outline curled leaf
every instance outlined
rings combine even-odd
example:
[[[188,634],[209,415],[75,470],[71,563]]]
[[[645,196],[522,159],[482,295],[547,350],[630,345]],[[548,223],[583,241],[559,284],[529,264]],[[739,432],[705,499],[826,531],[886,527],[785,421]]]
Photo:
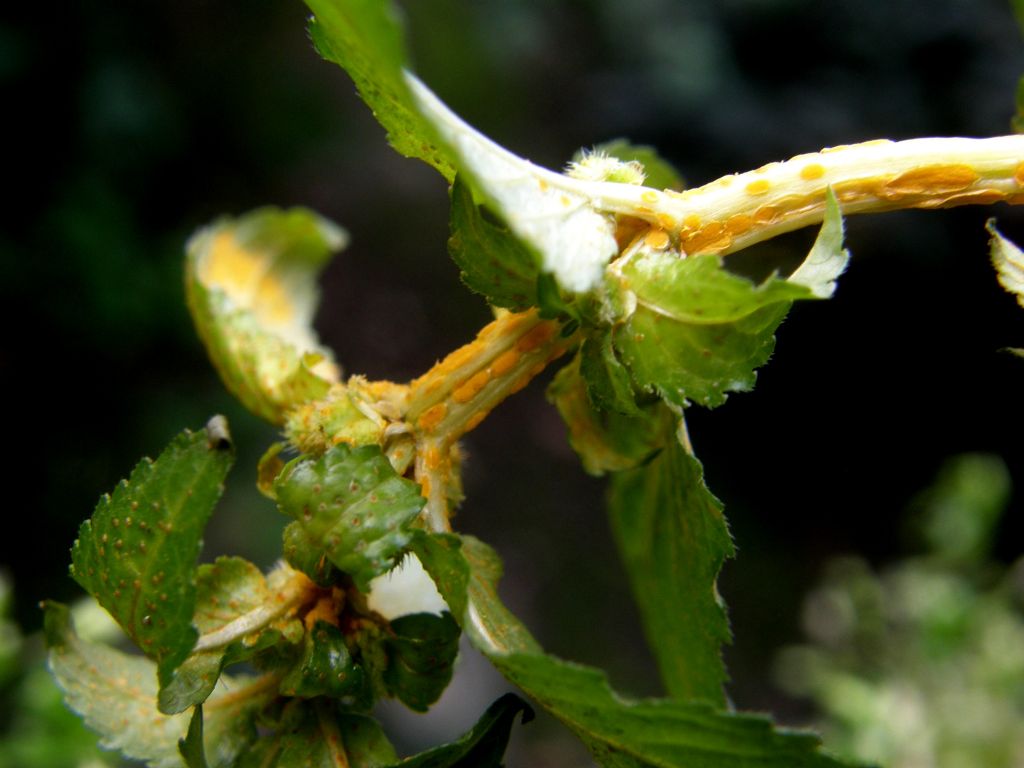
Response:
[[[789,282],[805,286],[818,298],[831,298],[836,288],[836,280],[846,269],[850,256],[849,251],[843,248],[844,224],[839,206],[832,188],[827,188],[826,195],[824,221],[811,250],[805,260],[788,278]]]
[[[484,211],[473,199],[472,191],[461,177],[457,177],[451,189],[450,237],[448,243],[449,253],[460,269],[463,282],[472,290],[485,296],[491,305],[517,310],[537,305],[537,264],[533,253],[509,230],[489,220]]]
[[[193,320],[212,360],[228,389],[251,411],[274,424],[282,424],[287,408],[323,396],[340,375],[329,351],[319,344],[311,324],[317,301],[316,276],[334,252],[345,246],[348,237],[342,229],[308,210],[263,208],[235,219],[225,218],[198,231],[187,243],[186,296]]]
[[[302,655],[295,665],[282,680],[281,691],[284,695],[306,698],[325,696],[342,700],[346,707],[367,710],[371,708],[374,700],[370,680],[360,665],[356,663],[346,644],[344,636],[338,628],[324,621],[317,621],[305,637]]]
[[[416,106],[402,73],[408,59],[400,15],[391,0],[361,0],[356,3],[340,3],[335,0],[305,0],[313,14],[309,27],[310,35],[317,50],[324,58],[338,64],[349,74],[363,99],[386,131],[389,144],[403,156],[421,159],[434,167],[450,182],[454,179],[457,165],[448,148],[438,141],[435,131]]]
[[[521,713],[521,721],[524,725],[534,719],[533,709],[520,697],[511,693],[507,693],[490,705],[484,714],[471,730],[453,742],[408,758],[401,763],[402,768],[480,768],[502,765],[502,760],[515,718]]]

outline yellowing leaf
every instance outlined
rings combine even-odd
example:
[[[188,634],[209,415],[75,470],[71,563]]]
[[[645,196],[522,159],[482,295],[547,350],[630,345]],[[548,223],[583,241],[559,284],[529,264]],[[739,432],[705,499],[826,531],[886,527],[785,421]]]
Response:
[[[339,380],[339,372],[328,349],[321,347],[311,326],[318,296],[315,278],[332,253],[344,247],[348,236],[338,227],[308,210],[263,208],[236,219],[223,219],[197,232],[187,244],[186,294],[193,320],[224,383],[251,411],[275,424],[281,424],[288,408],[324,395],[330,384]]]
[[[99,734],[101,746],[120,751],[125,757],[144,761],[153,768],[181,768],[183,763],[178,748],[179,740],[187,736],[190,720],[189,712],[166,716],[157,710],[157,685],[156,664],[143,657],[126,654],[104,645],[84,642],[75,634],[67,607],[48,601],[44,618],[49,665],[69,707],[81,715],[88,726]],[[239,678],[222,685],[205,705],[205,750],[213,765],[230,765],[256,736],[253,719],[257,711],[271,699],[277,689],[259,678],[247,685]]]

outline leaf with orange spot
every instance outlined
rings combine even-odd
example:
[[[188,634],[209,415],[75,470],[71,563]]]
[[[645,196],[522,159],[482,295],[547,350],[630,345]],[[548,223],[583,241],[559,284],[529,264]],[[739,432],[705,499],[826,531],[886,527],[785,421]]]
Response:
[[[307,568],[325,558],[337,568],[351,576],[360,590],[365,593],[371,580],[391,569],[412,538],[412,525],[424,503],[418,484],[397,474],[378,446],[370,445],[353,448],[341,443],[317,459],[301,457],[289,463],[275,481],[274,490],[280,510],[297,521],[289,527],[289,558],[296,567]],[[310,576],[315,579],[323,575],[315,571]]]
[[[109,612],[146,655],[158,662],[161,681],[168,682],[174,669],[187,657],[199,634],[192,624],[196,595],[197,561],[205,525],[223,490],[223,482],[232,463],[233,452],[222,417],[213,418],[207,428],[194,433],[186,431],[176,437],[155,461],[146,459],[139,463],[127,480],[120,483],[111,495],[102,497],[91,518],[83,523],[72,549],[72,576]]]

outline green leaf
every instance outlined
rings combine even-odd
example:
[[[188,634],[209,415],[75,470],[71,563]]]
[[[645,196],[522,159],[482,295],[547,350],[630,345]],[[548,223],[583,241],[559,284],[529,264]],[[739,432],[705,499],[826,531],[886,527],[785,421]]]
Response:
[[[370,445],[353,448],[341,443],[317,459],[299,458],[290,462],[275,482],[274,487],[280,510],[295,519],[305,535],[310,549],[302,556],[305,563],[322,554],[341,570],[351,575],[359,590],[365,593],[372,579],[392,568],[412,537],[411,527],[424,503],[418,484],[397,475],[378,446]]]
[[[283,534],[282,554],[287,563],[307,576],[320,587],[328,587],[333,584],[336,576],[336,570],[334,566],[326,557],[322,546],[309,536],[300,522],[294,521],[285,526]]]
[[[946,563],[962,569],[972,564],[982,565],[990,555],[997,528],[1012,492],[1011,476],[1005,462],[996,455],[973,453],[953,457],[944,464],[935,482],[914,500],[914,507],[922,513],[922,532],[929,549]]]
[[[579,371],[585,382],[588,396],[592,404],[599,410],[610,411],[630,416],[639,416],[643,410],[637,403],[637,394],[633,386],[631,374],[616,355],[610,334],[601,333],[587,338],[581,346],[579,367]]]
[[[403,155],[425,160],[452,182],[458,170],[486,200],[492,211],[509,224],[510,231],[539,253],[544,270],[555,274],[563,287],[575,292],[584,292],[598,286],[604,266],[617,251],[612,219],[594,210],[588,197],[579,193],[566,177],[537,167],[498,146],[465,124],[417,79],[403,70],[407,61],[402,33],[392,4],[384,0],[360,0],[342,3],[337,0],[306,0],[314,15],[310,28],[311,36],[322,56],[341,65],[353,79],[364,100],[387,131],[390,144]]]
[[[842,764],[819,752],[819,739],[813,734],[774,729],[766,718],[717,710],[704,702],[683,702],[671,700],[630,700],[613,691],[601,671],[546,656],[527,630],[497,599],[497,583],[502,567],[491,549],[472,537],[462,536],[460,549],[448,543],[432,548],[420,547],[418,554],[429,573],[437,573],[436,582],[449,605],[466,605],[458,618],[475,647],[485,654],[505,677],[574,731],[601,765],[629,768],[839,768]],[[462,595],[446,591],[462,585],[467,590]],[[452,572],[464,571],[466,579],[451,578]]]
[[[320,345],[311,324],[318,299],[316,276],[332,255],[347,243],[347,234],[336,225],[307,210],[262,208],[235,219],[224,218],[198,231],[187,243],[186,297],[196,328],[226,387],[253,413],[277,425],[283,424],[288,408],[325,395],[340,374],[329,350]]]
[[[1011,0],[1010,4],[1013,9],[1015,15],[1022,32],[1024,32],[1024,0]]]
[[[503,573],[503,566],[498,556],[488,545],[473,537],[462,535],[460,548],[447,550],[444,557],[450,561],[439,565],[441,570],[464,569],[466,576],[466,592],[462,595],[450,595],[445,593],[440,582],[437,587],[450,606],[463,605],[466,612],[456,617],[476,647],[488,656],[515,652],[542,653],[541,647],[525,627],[502,603],[497,591],[497,585]],[[428,563],[423,561],[424,568],[433,575],[437,562]],[[454,557],[462,561],[459,566],[451,562]],[[457,580],[451,579],[447,584],[457,584]],[[432,552],[437,557],[439,549]]]
[[[451,679],[459,645],[460,629],[450,613],[446,612],[439,616],[427,613],[409,614],[390,621],[392,633],[385,641],[389,657],[389,662],[382,678],[391,694],[415,711],[424,712],[441,696]]]
[[[369,717],[347,712],[339,716],[339,726],[343,739],[350,768],[383,768],[397,762],[397,754],[378,723]]]
[[[229,665],[249,659],[270,646],[296,644],[304,634],[302,623],[285,610],[296,602],[284,596],[278,587],[287,574],[282,568],[271,573],[270,584],[256,566],[241,558],[220,556],[214,563],[200,566],[197,577],[197,592],[194,624],[203,637],[209,637],[238,622],[242,617],[270,607],[272,612],[280,615],[268,619],[235,641],[228,644],[194,652],[174,671],[171,679],[161,686],[159,694],[159,708],[163,713],[174,714],[201,703],[211,694],[223,669]]]
[[[615,768],[838,768],[844,764],[819,752],[820,740],[815,734],[775,729],[766,717],[721,711],[702,703],[686,703],[669,700],[627,700],[612,690],[602,672],[542,655],[516,654],[492,660],[507,678],[576,733],[600,765]]]
[[[788,282],[808,287],[816,298],[831,298],[835,291],[837,278],[844,272],[848,264],[850,256],[849,252],[843,248],[844,226],[840,209],[833,190],[829,187],[826,192],[825,209],[823,224],[809,254],[801,265],[788,278]]]
[[[452,743],[438,747],[405,759],[399,764],[404,768],[500,768],[511,730],[517,715],[521,712],[523,725],[534,718],[533,710],[524,700],[512,693],[507,693],[493,703],[470,731]]]
[[[474,202],[471,188],[458,176],[451,189],[451,233],[448,243],[449,253],[460,269],[463,282],[472,290],[483,295],[492,305],[521,311],[537,304],[536,287],[538,270],[535,256],[521,241],[506,228],[489,220],[483,209]]]
[[[665,252],[639,252],[618,269],[612,289],[619,291],[621,305],[632,308],[630,314],[613,330],[613,344],[618,357],[629,368],[637,384],[682,407],[689,400],[711,408],[723,403],[729,391],[751,390],[756,378],[755,369],[769,358],[774,347],[774,332],[786,315],[793,299],[813,297],[808,288],[772,277],[758,286],[723,269],[718,255],[706,254],[681,259]]]
[[[613,190],[618,184],[585,182],[539,167],[502,148],[462,121],[413,75],[403,70],[407,62],[403,38],[391,4],[383,0],[306,0],[315,15],[310,27],[312,37],[321,54],[345,68],[379,121],[387,130],[390,143],[402,154],[426,160],[452,182],[457,171],[474,191],[474,198],[484,201],[495,215],[507,224],[509,231],[537,254],[542,271],[553,274],[561,288],[573,294],[587,293],[600,287],[605,267],[618,252],[614,216],[602,210],[610,201],[613,206],[635,207],[635,191],[622,200]],[[519,298],[517,289],[512,297],[502,297],[506,301]],[[658,173],[664,173],[664,165],[656,163]]]
[[[497,584],[502,574],[502,563],[490,547],[472,536],[449,534],[429,534],[420,531],[410,546],[434,581],[438,590],[452,610],[454,618],[471,637],[474,645],[480,649],[489,648],[491,653],[509,653],[517,650],[540,653],[540,646],[527,630],[501,602],[497,592]]]
[[[306,4],[314,14],[309,28],[314,44],[321,55],[345,69],[354,82],[361,96],[386,131],[389,143],[403,156],[421,159],[433,166],[450,182],[454,179],[457,165],[447,148],[437,141],[437,134],[429,122],[419,112],[404,78],[403,70],[407,62],[403,33],[394,5],[387,0],[306,0]]]
[[[285,705],[271,731],[248,751],[237,764],[237,768],[384,768],[397,763],[397,755],[376,722],[369,717],[343,712],[326,699],[315,699],[310,701],[293,700]]]
[[[303,653],[298,662],[282,680],[280,690],[285,695],[306,698],[325,696],[342,700],[346,707],[367,710],[373,706],[374,699],[369,680],[362,667],[355,662],[346,644],[344,635],[338,628],[324,621],[317,621],[305,637]]]
[[[634,145],[624,139],[617,139],[594,146],[592,152],[604,154],[625,162],[636,161],[644,167],[644,185],[656,189],[669,189],[680,191],[684,189],[685,183],[680,173],[652,147],[645,145]],[[582,159],[582,153],[578,153],[574,160]]]
[[[462,553],[463,537],[453,534],[429,534],[423,531],[417,531],[410,545],[410,549],[417,557],[434,582],[438,590],[445,599],[457,621],[464,615],[467,609],[467,597],[470,587],[470,571],[468,563]]]
[[[719,502],[708,490],[703,481],[701,464],[674,441],[646,466],[613,476],[609,504],[611,523],[643,620],[647,639],[655,653],[668,694],[679,700],[701,699],[718,706],[726,706],[722,687],[727,677],[721,656],[721,644],[730,640],[728,621],[715,585],[724,559],[734,556],[734,548]]]
[[[87,726],[99,734],[102,747],[119,750],[127,758],[145,761],[155,768],[180,768],[182,760],[178,747],[180,740],[187,737],[191,719],[184,713],[169,716],[157,711],[157,684],[154,663],[144,657],[126,654],[104,645],[82,642],[74,632],[67,607],[48,601],[45,605],[44,623],[50,670],[63,692],[67,705],[83,718]],[[232,679],[229,684],[210,697],[206,705],[204,729],[205,751],[214,765],[230,765],[256,737],[254,716],[276,694],[276,688],[258,679],[247,685],[244,679]]]
[[[1006,291],[1015,295],[1019,304],[1024,307],[1024,253],[1013,243],[1001,235],[996,228],[994,219],[990,219],[985,226],[991,235],[990,242],[990,252],[992,263],[997,272],[999,282]]]
[[[547,393],[549,401],[555,404],[569,431],[569,442],[580,457],[585,470],[594,475],[630,469],[643,463],[671,440],[676,418],[660,400],[641,408],[634,403],[634,415],[628,415],[612,410],[601,410],[595,407],[588,392],[588,387],[581,373],[581,355],[577,355],[571,363],[561,369],[552,381]]]
[[[200,704],[195,707],[191,718],[186,737],[178,742],[179,751],[185,763],[188,768],[209,768],[205,754],[203,734],[203,716],[202,705]]]
[[[198,636],[192,622],[196,596],[196,562],[201,546],[204,527],[223,490],[223,481],[234,458],[223,417],[213,417],[205,430],[195,433],[186,431],[175,438],[155,462],[147,459],[140,462],[127,481],[122,481],[111,496],[102,497],[90,520],[84,521],[72,549],[72,575],[118,622],[146,655],[158,662],[161,682],[167,682],[173,670],[187,657]]]

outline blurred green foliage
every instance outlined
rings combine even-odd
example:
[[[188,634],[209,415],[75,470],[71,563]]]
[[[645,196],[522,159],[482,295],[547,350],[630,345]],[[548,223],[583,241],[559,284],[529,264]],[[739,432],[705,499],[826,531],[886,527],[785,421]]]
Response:
[[[1024,762],[1024,557],[1009,569],[991,560],[991,540],[1011,490],[1004,462],[991,455],[966,454],[948,462],[933,485],[914,502],[926,553],[877,571],[859,558],[841,558],[829,563],[822,583],[804,603],[804,624],[811,644],[785,650],[779,658],[778,673],[782,684],[792,693],[811,697],[821,709],[826,744],[842,754],[893,768],[977,768],[1015,768]]]
[[[88,730],[78,716],[67,708],[60,692],[45,665],[46,653],[39,636],[25,637],[10,617],[11,582],[0,575],[0,768],[102,768],[121,764],[116,756],[102,751],[97,747],[95,734]],[[76,611],[80,623],[91,637],[109,635],[113,624],[90,600]]]

